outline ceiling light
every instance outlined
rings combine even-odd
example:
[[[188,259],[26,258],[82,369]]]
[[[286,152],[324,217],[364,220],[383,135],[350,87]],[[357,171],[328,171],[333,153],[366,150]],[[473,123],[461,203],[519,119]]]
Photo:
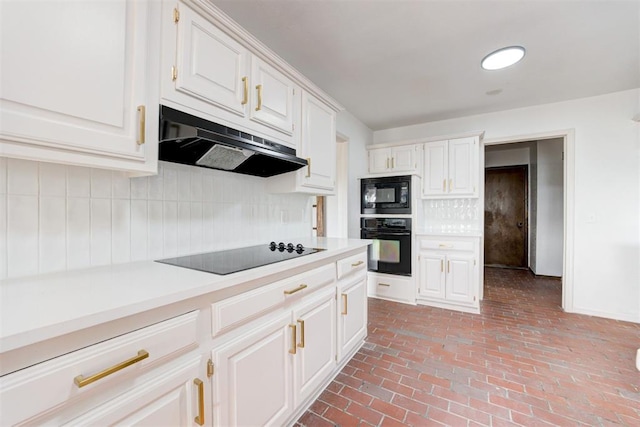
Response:
[[[481,63],[482,68],[486,70],[498,70],[513,65],[522,59],[525,54],[525,49],[520,46],[510,46],[495,51],[484,57]]]

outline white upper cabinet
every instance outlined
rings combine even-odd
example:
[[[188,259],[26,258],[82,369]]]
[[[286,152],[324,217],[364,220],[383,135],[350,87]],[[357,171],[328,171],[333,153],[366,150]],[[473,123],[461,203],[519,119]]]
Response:
[[[478,197],[479,143],[479,137],[468,137],[443,141],[429,142],[424,144],[423,169],[423,197],[427,198],[458,197]]]
[[[251,81],[254,93],[251,97],[251,119],[281,132],[289,136],[293,136],[296,116],[297,111],[294,110],[295,85],[292,81],[265,62],[256,57],[252,57],[252,66]]]
[[[175,68],[171,79],[175,78],[175,90],[192,96],[242,117],[246,115],[249,91],[249,54],[248,50],[190,8],[184,7],[174,9],[173,18],[177,25],[177,51]]]
[[[181,2],[165,1],[163,7],[163,53],[161,83],[161,102],[178,109],[191,109],[195,114],[216,122],[297,148],[299,132],[294,131],[300,120],[300,93],[292,79],[256,55],[235,31],[240,31],[239,27],[219,12],[207,6],[206,13],[194,9]],[[227,29],[223,23],[232,27]]]
[[[2,51],[0,57],[2,73],[0,83],[0,154],[5,156],[127,170],[137,172],[155,172],[157,165],[157,95],[150,91],[157,79],[158,66],[152,59],[158,56],[151,52],[157,45],[155,4],[144,1],[114,1],[88,2],[55,0],[44,2],[13,1],[2,2],[1,25]]]
[[[302,112],[300,145],[297,152],[298,156],[306,159],[308,163],[307,167],[303,167],[297,171],[272,177],[269,178],[268,191],[276,193],[296,192],[314,194],[333,194],[336,176],[336,112],[321,100],[306,92],[302,93]]]
[[[417,155],[418,145],[407,145],[405,146],[399,146],[384,148],[373,148],[369,150],[369,173],[407,172],[415,172],[417,169]]]

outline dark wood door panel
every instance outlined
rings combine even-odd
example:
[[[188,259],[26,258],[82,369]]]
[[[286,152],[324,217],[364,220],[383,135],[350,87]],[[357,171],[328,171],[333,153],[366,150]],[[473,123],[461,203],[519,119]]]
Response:
[[[485,169],[485,264],[490,265],[525,268],[528,266],[527,253],[527,184],[528,166],[511,166],[510,167],[490,168]]]

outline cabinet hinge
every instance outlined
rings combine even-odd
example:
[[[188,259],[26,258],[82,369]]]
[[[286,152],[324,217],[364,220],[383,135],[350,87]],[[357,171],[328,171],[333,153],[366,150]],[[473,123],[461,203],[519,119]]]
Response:
[[[177,7],[173,9],[173,17],[174,23],[178,23],[180,18],[180,13]]]
[[[177,79],[177,67],[172,65],[171,72],[172,81],[176,81]]]
[[[211,359],[209,359],[207,363],[207,377],[211,378],[214,374],[214,365]]]

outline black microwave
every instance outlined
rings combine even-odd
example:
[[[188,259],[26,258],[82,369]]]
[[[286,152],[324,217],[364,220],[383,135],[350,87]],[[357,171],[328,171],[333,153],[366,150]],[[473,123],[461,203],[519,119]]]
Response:
[[[365,178],[361,179],[361,214],[411,214],[411,176],[394,176],[391,177]]]

